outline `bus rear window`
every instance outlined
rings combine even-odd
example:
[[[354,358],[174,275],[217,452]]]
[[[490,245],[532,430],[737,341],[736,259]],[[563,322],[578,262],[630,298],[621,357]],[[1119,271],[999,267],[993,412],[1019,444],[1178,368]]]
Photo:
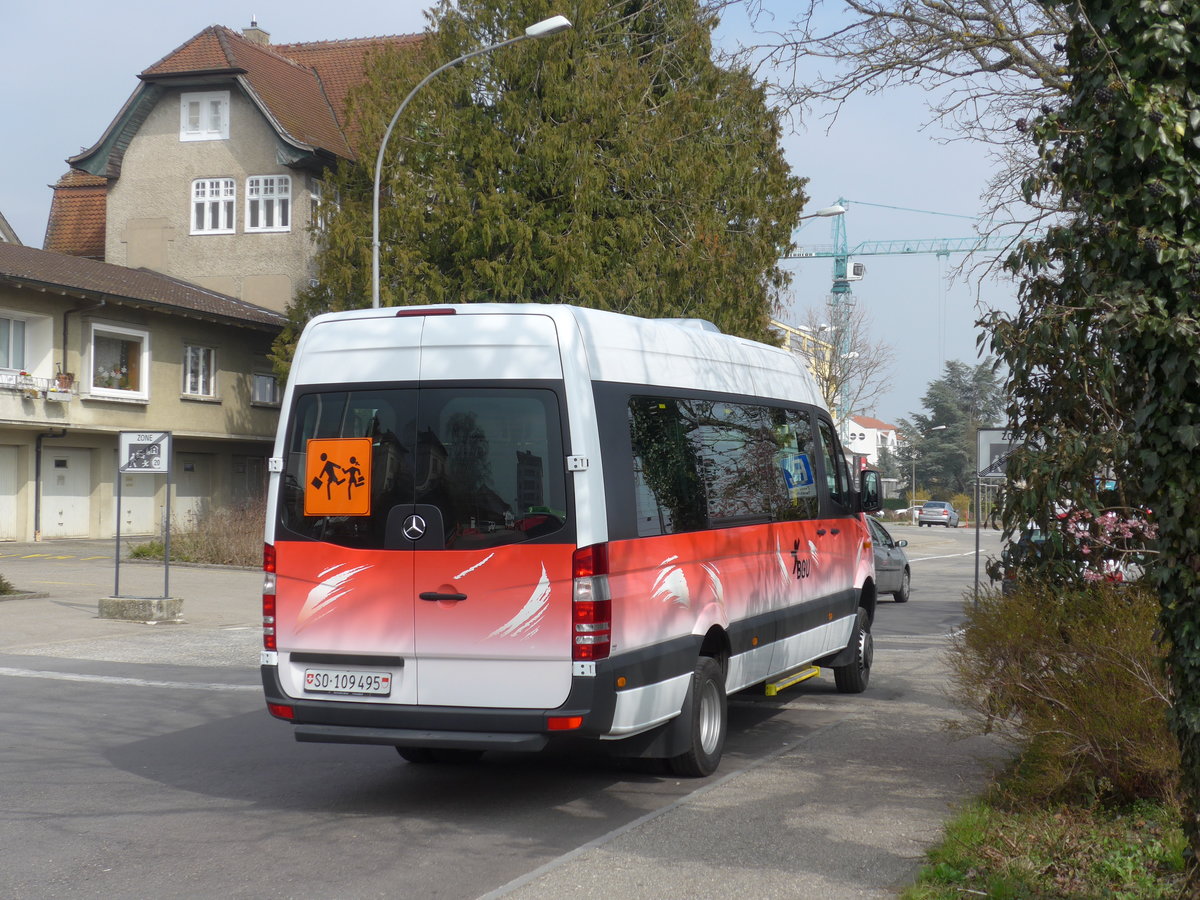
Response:
[[[474,549],[539,539],[563,530],[568,520],[560,419],[556,393],[542,389],[419,389],[412,388],[310,393],[296,398],[289,432],[279,524],[299,536],[362,549],[410,547],[397,536],[396,521],[417,508],[437,531],[435,543],[423,542],[421,548]]]

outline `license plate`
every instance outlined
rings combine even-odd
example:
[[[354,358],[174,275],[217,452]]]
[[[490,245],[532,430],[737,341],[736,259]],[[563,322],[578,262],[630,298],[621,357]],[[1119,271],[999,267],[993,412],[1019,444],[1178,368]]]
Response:
[[[355,695],[390,695],[392,680],[392,673],[327,669],[311,669],[305,669],[304,689],[308,692]]]

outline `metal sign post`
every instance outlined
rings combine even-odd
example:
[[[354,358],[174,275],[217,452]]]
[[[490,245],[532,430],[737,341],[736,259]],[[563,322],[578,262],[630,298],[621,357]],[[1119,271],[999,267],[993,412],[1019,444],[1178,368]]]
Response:
[[[166,475],[166,505],[167,519],[164,525],[164,583],[162,599],[169,599],[170,520],[171,468],[171,432],[121,432],[119,438],[117,508],[116,545],[116,580],[114,596],[120,597],[119,588],[121,493],[122,476],[126,474]]]
[[[1012,440],[1011,436],[1005,429],[987,428],[978,428],[977,433],[977,454],[975,487],[976,491],[976,533],[974,603],[977,607],[979,601],[982,511],[981,506],[981,490],[982,480],[986,478],[1006,478],[1006,464],[1010,455],[1021,444]]]

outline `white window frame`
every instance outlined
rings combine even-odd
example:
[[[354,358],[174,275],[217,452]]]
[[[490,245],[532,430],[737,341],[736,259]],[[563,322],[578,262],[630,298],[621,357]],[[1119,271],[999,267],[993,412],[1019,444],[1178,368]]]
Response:
[[[289,175],[269,175],[251,176],[247,178],[244,229],[246,233],[291,232],[292,206],[291,179]]]
[[[182,371],[182,384],[181,391],[184,396],[211,399],[216,397],[216,383],[217,377],[215,348],[197,344],[186,344],[184,348]],[[199,363],[193,371],[193,360]]]
[[[236,180],[232,178],[196,178],[191,184],[189,211],[190,234],[195,235],[222,234],[235,234],[236,218]],[[197,223],[197,206],[202,204],[201,221]]]
[[[180,141],[199,141],[228,140],[230,132],[230,91],[212,91],[210,92],[185,92],[180,95]]]
[[[340,191],[332,188],[322,179],[310,178],[310,195],[311,223],[316,230],[323,233],[327,228],[331,217],[340,207]]]
[[[149,331],[104,323],[92,323],[90,327],[88,350],[89,363],[87,371],[87,381],[89,393],[93,396],[138,400],[149,400],[150,346],[150,335]],[[129,343],[140,342],[140,350],[136,365],[136,384],[131,383],[128,388],[116,387],[109,384],[98,383],[97,374],[98,364],[96,344],[98,338],[113,339]]]
[[[251,378],[251,403],[259,405],[279,406],[281,402],[281,387],[274,373],[258,372],[253,372]],[[264,399],[260,394],[260,385],[265,385],[270,382],[269,398]]]
[[[0,369],[16,372],[25,371],[28,363],[29,354],[29,327],[26,319],[5,313],[0,312],[0,319],[8,325],[5,342],[6,346],[0,349],[5,355],[6,365],[0,365]],[[19,346],[19,353],[14,352],[14,348]]]

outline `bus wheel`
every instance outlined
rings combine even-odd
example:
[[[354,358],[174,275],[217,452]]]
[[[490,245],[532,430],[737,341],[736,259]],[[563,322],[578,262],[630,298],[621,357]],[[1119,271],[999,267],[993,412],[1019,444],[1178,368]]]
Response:
[[[846,665],[833,668],[837,691],[844,693],[860,693],[866,690],[869,680],[873,656],[873,640],[870,630],[870,624],[866,610],[859,608],[856,622],[851,639],[851,645],[854,649],[854,659]]]
[[[688,751],[669,759],[669,765],[674,774],[691,777],[705,777],[715,772],[720,762],[727,731],[727,702],[722,671],[717,662],[709,657],[700,657],[695,668],[687,698],[691,719],[690,747]]]
[[[432,750],[434,762],[449,764],[467,764],[479,761],[483,755],[483,750],[453,748],[441,748]]]
[[[463,764],[477,762],[483,755],[483,750],[442,748],[414,747],[407,747],[397,746],[396,750],[403,759],[412,764],[442,763],[447,764]]]
[[[407,762],[413,764],[424,764],[433,762],[434,758],[432,749],[427,747],[418,747],[396,746],[397,753]]]

